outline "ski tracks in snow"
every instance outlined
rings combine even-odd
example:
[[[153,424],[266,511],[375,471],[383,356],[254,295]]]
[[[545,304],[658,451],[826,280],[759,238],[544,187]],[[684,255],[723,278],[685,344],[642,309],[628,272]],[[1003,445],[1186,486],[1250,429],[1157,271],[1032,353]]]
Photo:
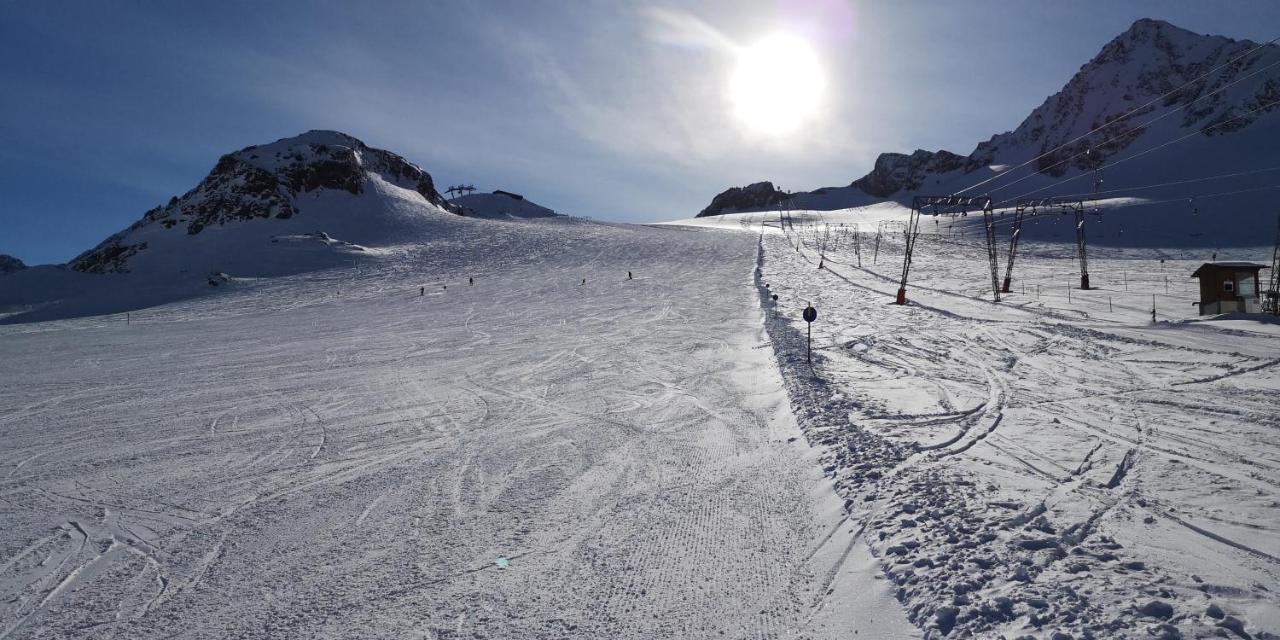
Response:
[[[1126,599],[1149,579],[1179,584],[1183,608],[1206,606],[1196,573],[1240,585],[1217,592],[1255,594],[1223,605],[1243,616],[1273,598],[1247,586],[1277,580],[1280,529],[1265,511],[1246,507],[1280,499],[1273,436],[1275,425],[1260,404],[1271,382],[1280,341],[1260,335],[1152,330],[1035,304],[993,303],[958,291],[949,282],[964,274],[980,282],[985,261],[960,256],[915,266],[909,296],[924,299],[902,307],[889,304],[897,283],[867,267],[858,269],[840,248],[828,250],[825,269],[816,269],[816,260],[770,232],[762,238],[762,278],[780,298],[776,306],[762,293],[762,304],[780,326],[805,331],[796,311],[806,300],[825,299],[814,327],[815,375],[830,392],[818,402],[848,406],[846,433],[810,420],[809,440],[830,448],[829,466],[856,513],[870,524],[871,542],[916,623],[927,629],[962,625],[969,633],[993,633],[1014,619],[1074,633],[1139,626]],[[969,562],[994,579],[1002,569],[1030,605],[983,594],[988,577],[956,581],[960,564]],[[881,437],[917,452],[888,467],[842,451]],[[1083,581],[1100,594],[1087,606],[1071,591],[1056,590],[1055,581]],[[775,331],[775,349],[804,349],[787,341]],[[1203,553],[1214,561],[1187,563]],[[815,402],[793,394],[793,402]]]

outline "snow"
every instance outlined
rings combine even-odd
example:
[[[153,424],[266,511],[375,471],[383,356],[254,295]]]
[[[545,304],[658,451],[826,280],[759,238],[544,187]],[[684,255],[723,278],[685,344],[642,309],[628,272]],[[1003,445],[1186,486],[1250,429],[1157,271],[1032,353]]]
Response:
[[[793,417],[751,282],[758,251],[755,235],[586,223],[580,220],[496,221],[452,217],[431,219],[410,242],[386,245],[330,220],[327,234],[368,247],[360,261],[264,277],[239,277],[194,297],[182,292],[125,316],[95,315],[0,326],[0,614],[0,638],[323,637],[509,637],[530,638],[775,637],[917,637],[872,554],[867,531],[849,518]],[[323,251],[329,246],[300,215],[269,234]],[[77,275],[125,293],[139,274]],[[255,272],[247,256],[239,273]]]
[[[726,216],[718,226],[760,238],[762,303],[775,306],[768,325],[801,428],[824,451],[823,464],[858,518],[873,532],[871,551],[882,563],[912,621],[930,633],[1012,637],[1026,635],[1206,637],[1222,627],[1223,611],[1255,637],[1275,637],[1280,623],[1280,453],[1275,438],[1274,394],[1280,386],[1280,344],[1274,323],[1240,315],[1201,319],[1194,315],[1198,290],[1190,275],[1212,248],[1111,247],[1092,251],[1089,262],[1094,290],[1079,291],[1073,246],[1054,242],[1052,230],[1030,228],[1014,273],[1013,293],[993,304],[985,251],[972,229],[966,239],[925,221],[913,262],[908,306],[892,305],[903,263],[901,233],[886,233],[874,260],[871,230],[891,209],[794,213],[785,235],[777,230],[778,214]],[[817,248],[824,226],[863,223],[862,267],[847,235],[820,257]],[[811,302],[820,312],[813,326],[814,365],[806,364],[803,308]],[[1258,260],[1270,257],[1271,246],[1232,249],[1225,259]],[[1130,230],[1142,238],[1147,228],[1135,221]],[[714,228],[712,219],[684,221]],[[1150,323],[1153,294],[1158,322]]]
[[[481,219],[438,212],[417,193],[376,182],[362,197],[322,192],[295,219],[225,227],[243,251],[214,288],[200,272],[200,291],[135,286],[175,272],[177,260],[134,274],[90,275],[41,266],[0,278],[9,296],[70,278],[84,281],[56,295],[62,320],[16,315],[0,331],[0,435],[0,639],[92,633],[96,637],[817,637],[1145,637],[1200,637],[1234,628],[1263,639],[1280,630],[1280,464],[1273,396],[1280,387],[1280,324],[1242,315],[1196,317],[1193,272],[1216,248],[1179,244],[1189,231],[1111,201],[1089,226],[1135,238],[1129,245],[1090,248],[1091,291],[1080,291],[1068,216],[1040,215],[1026,228],[1010,294],[994,304],[976,216],[924,220],[905,307],[891,304],[901,270],[903,206],[891,202],[834,212],[796,211],[781,232],[778,213],[726,215],[644,227],[600,224],[572,218]],[[95,311],[105,294],[133,296],[128,317]],[[1219,260],[1267,260],[1271,247],[1222,248]],[[809,365],[800,310],[809,302],[819,310]],[[824,257],[815,248],[826,227],[834,236]],[[862,231],[861,267],[849,231]]]

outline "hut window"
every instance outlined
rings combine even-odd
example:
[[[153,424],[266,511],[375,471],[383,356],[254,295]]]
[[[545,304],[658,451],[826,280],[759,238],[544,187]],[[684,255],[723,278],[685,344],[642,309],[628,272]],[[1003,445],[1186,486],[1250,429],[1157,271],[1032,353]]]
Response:
[[[1223,286],[1223,290],[1226,292],[1234,292],[1235,288],[1235,284],[1233,280],[1225,280]]]
[[[1239,294],[1244,297],[1252,297],[1256,296],[1256,291],[1255,280],[1253,276],[1248,274],[1243,274],[1240,276],[1239,289]]]

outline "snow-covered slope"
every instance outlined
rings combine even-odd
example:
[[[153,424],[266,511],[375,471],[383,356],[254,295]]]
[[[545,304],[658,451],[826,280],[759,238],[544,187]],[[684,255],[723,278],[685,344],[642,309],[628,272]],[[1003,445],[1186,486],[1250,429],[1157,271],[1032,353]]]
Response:
[[[1162,21],[1144,19],[1110,42],[1063,87],[1029,115],[1017,128],[980,143],[969,156],[919,150],[909,155],[888,152],[879,157],[872,172],[844,187],[830,187],[796,195],[788,204],[793,209],[833,210],[861,206],[885,199],[906,203],[916,194],[942,195],[963,191],[972,195],[989,194],[1004,205],[1022,198],[1066,195],[1089,198],[1099,177],[1104,198],[1130,197],[1129,205],[1143,204],[1176,227],[1215,220],[1219,227],[1208,231],[1227,244],[1256,240],[1261,230],[1270,228],[1280,175],[1275,148],[1280,130],[1280,46],[1269,45],[1256,50],[1258,43],[1195,34]],[[1135,241],[1114,235],[1105,242]],[[1184,85],[1188,86],[1162,99],[1157,98]]]
[[[355,270],[313,272],[255,282],[124,317],[98,317],[0,328],[0,638],[40,638],[517,638],[535,640],[800,637],[821,640],[857,637],[897,639],[915,637],[801,434],[792,420],[748,284],[756,252],[754,236],[590,223],[570,218],[524,222],[458,219],[467,225]]]
[[[545,218],[561,215],[550,209],[534,203],[522,195],[500,190],[490,193],[481,193],[465,195],[450,200],[450,204],[455,205],[465,216],[497,219],[512,219]]]

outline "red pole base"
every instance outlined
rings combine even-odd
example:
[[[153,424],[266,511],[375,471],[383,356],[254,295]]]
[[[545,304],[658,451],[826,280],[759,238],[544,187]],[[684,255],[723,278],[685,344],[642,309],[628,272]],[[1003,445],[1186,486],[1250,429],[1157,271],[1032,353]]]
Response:
[[[896,304],[901,305],[906,305],[906,288],[900,288],[897,293]]]

